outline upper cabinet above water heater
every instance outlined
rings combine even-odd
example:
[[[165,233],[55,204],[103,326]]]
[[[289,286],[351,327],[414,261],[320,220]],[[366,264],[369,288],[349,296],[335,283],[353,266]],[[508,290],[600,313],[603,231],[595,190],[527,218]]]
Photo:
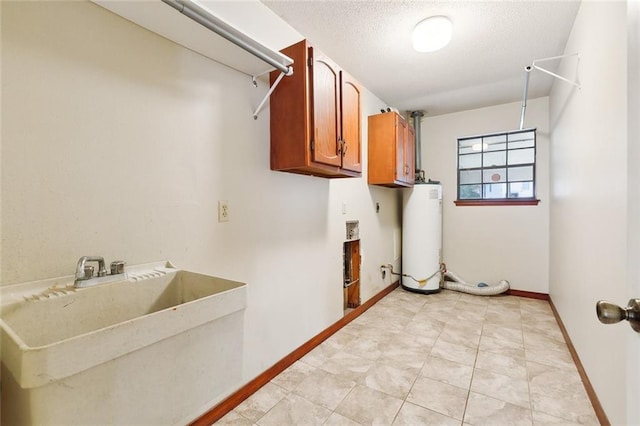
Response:
[[[305,40],[303,40],[281,51],[285,55],[293,59],[296,65],[293,75],[282,79],[270,98],[271,169],[281,171],[332,178],[361,176],[361,89],[359,84],[347,73]],[[280,72],[272,72],[270,77],[272,85]]]
[[[389,187],[412,187],[415,180],[415,133],[413,128],[402,116],[395,112],[386,112],[368,117],[368,183],[372,185],[379,185]]]

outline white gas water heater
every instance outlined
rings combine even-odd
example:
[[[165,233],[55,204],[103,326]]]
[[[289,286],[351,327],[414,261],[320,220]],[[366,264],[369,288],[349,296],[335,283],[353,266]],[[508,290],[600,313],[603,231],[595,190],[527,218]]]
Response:
[[[416,183],[412,188],[403,190],[402,255],[402,276],[401,285],[405,290],[426,294],[439,292],[442,275],[441,267],[442,257],[442,185],[432,183]]]

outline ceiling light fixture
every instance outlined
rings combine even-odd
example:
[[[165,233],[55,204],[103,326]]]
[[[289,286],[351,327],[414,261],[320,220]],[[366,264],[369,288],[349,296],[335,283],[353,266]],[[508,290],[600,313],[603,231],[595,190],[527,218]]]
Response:
[[[440,49],[444,47],[450,42],[452,34],[452,23],[446,16],[433,16],[419,22],[415,27],[412,34],[413,48],[419,52],[432,52]]]

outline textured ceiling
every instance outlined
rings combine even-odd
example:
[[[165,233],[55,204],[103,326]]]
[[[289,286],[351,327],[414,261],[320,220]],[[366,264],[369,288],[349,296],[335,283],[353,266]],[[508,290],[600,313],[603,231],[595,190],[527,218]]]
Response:
[[[389,106],[403,110],[425,110],[428,116],[521,100],[524,80],[524,68],[534,60],[562,54],[579,6],[578,1],[466,1],[396,0],[390,1],[260,0],[269,8],[352,75]],[[414,52],[411,45],[411,31],[419,21],[433,15],[445,15],[453,21],[454,31],[451,43],[440,51],[429,53]],[[529,98],[548,95],[553,78],[535,69],[530,77]],[[544,65],[551,70],[555,65],[552,61]]]

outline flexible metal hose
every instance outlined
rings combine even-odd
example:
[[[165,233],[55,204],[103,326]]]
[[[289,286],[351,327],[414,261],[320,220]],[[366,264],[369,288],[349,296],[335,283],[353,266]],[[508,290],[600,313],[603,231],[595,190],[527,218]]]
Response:
[[[501,294],[507,291],[510,286],[508,280],[501,280],[495,285],[491,285],[484,287],[480,287],[466,282],[457,275],[450,271],[446,271],[443,286],[446,289],[476,295],[488,296]],[[447,282],[446,277],[451,280]]]

